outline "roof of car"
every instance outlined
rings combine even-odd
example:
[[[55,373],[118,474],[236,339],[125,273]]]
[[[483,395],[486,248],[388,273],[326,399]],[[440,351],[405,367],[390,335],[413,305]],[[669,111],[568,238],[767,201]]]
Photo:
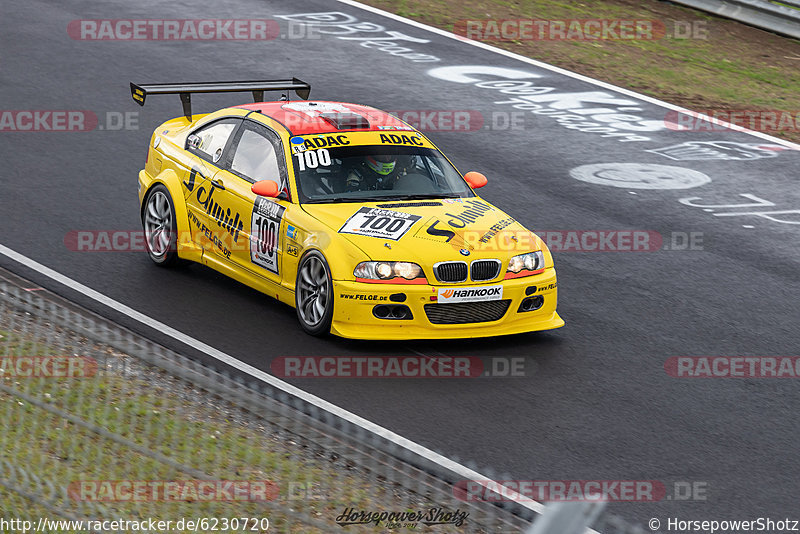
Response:
[[[260,102],[235,106],[239,108],[257,111],[283,124],[292,135],[303,135],[344,131],[371,131],[400,130],[413,131],[412,127],[391,114],[372,107],[349,103],[325,101],[298,101]],[[359,124],[354,126],[354,122]]]

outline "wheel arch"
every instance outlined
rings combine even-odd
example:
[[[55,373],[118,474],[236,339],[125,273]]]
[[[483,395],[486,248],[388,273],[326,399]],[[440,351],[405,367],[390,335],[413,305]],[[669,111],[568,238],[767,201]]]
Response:
[[[142,196],[142,201],[140,205],[140,220],[143,220],[147,198],[156,186],[163,185],[167,190],[172,200],[174,212],[176,228],[178,234],[177,245],[178,257],[196,261],[200,261],[202,251],[192,240],[188,212],[180,180],[176,172],[170,168],[163,171],[153,178],[147,186]]]

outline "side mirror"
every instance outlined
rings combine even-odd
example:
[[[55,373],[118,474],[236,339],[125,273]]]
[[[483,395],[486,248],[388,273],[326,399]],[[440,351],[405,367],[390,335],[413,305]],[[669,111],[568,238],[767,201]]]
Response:
[[[274,198],[279,195],[279,191],[278,184],[271,180],[262,180],[252,184],[251,191],[257,195],[265,197]]]
[[[474,189],[482,187],[486,185],[488,181],[485,175],[474,171],[470,171],[472,172],[467,172],[464,176],[464,178],[469,185]]]

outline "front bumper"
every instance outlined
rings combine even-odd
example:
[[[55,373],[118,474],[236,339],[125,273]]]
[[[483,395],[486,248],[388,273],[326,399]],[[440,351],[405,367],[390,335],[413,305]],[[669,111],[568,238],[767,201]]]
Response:
[[[395,340],[408,339],[449,339],[497,336],[558,328],[565,324],[556,311],[557,297],[556,275],[554,268],[548,268],[543,273],[527,277],[484,283],[463,284],[463,288],[503,285],[502,300],[510,300],[508,307],[499,319],[459,324],[434,324],[425,309],[425,304],[435,304],[431,297],[436,296],[439,288],[459,289],[462,285],[424,285],[367,283],[352,281],[333,281],[334,297],[334,312],[331,333],[347,338]],[[379,305],[406,305],[412,314],[414,319],[382,319],[375,316],[373,309]],[[541,307],[534,311],[519,311],[522,300],[538,295],[544,299]],[[401,302],[391,301],[390,296],[404,293],[406,299]],[[458,306],[450,304],[440,304],[440,312],[446,306]],[[532,292],[529,288],[534,286],[536,290]]]

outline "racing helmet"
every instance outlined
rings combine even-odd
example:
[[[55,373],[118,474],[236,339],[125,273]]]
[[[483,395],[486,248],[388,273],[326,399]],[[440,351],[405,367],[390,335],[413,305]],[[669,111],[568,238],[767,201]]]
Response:
[[[396,164],[396,156],[392,155],[370,155],[366,157],[366,163],[369,168],[376,173],[385,176],[394,171]]]

